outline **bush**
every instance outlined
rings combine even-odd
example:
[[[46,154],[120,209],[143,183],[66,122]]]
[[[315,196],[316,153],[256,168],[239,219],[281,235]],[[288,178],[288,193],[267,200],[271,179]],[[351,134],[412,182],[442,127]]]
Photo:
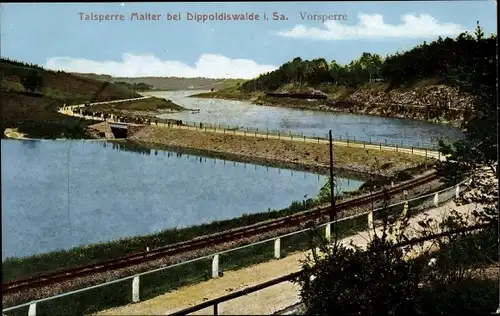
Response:
[[[376,315],[413,314],[415,310],[415,299],[418,293],[418,285],[420,280],[419,267],[404,260],[402,250],[396,249],[376,252],[377,248],[390,245],[386,240],[376,238],[371,244],[367,252],[359,249],[351,249],[339,244],[326,251],[326,257],[317,261],[313,269],[305,263],[305,272],[298,281],[301,286],[301,297],[307,309],[306,314],[322,314],[349,315],[353,314]],[[316,277],[311,281],[311,276]]]

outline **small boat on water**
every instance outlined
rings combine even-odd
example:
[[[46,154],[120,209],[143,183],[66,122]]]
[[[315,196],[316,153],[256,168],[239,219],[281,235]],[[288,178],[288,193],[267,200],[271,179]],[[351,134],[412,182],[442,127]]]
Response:
[[[200,109],[192,109],[191,112],[191,114],[199,113],[200,111]]]

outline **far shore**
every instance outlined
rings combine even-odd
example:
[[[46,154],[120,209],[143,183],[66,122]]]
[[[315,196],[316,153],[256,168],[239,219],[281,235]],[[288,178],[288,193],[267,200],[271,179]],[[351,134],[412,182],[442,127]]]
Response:
[[[396,111],[388,111],[380,107],[382,105],[367,105],[347,108],[326,104],[324,100],[310,100],[287,98],[266,97],[263,93],[255,94],[241,94],[235,93],[227,94],[225,93],[219,94],[218,91],[189,95],[188,97],[196,98],[215,99],[238,101],[244,101],[249,102],[255,105],[275,107],[290,108],[323,112],[342,113],[347,113],[380,117],[390,117],[413,120],[421,121],[450,126],[456,128],[460,127],[461,122],[443,119],[430,119],[422,118],[418,112],[415,113],[406,111],[399,113]]]

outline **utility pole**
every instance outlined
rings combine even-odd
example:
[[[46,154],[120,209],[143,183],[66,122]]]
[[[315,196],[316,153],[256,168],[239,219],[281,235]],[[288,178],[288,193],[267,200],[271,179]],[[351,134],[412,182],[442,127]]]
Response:
[[[330,129],[329,134],[329,145],[330,165],[330,190],[331,206],[329,214],[329,221],[331,221],[336,220],[335,203],[334,189],[333,168],[333,147],[332,136],[332,132]]]

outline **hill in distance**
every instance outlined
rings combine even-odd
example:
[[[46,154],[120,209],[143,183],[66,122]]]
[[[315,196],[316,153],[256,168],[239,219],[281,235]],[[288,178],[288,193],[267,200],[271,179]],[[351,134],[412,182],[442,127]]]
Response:
[[[17,128],[21,133],[25,133],[29,137],[42,138],[79,137],[83,127],[92,121],[85,121],[58,113],[57,109],[64,104],[77,104],[87,102],[94,102],[141,97],[138,93],[120,85],[77,76],[65,72],[47,70],[37,65],[29,64],[5,58],[1,58],[0,62],[2,121],[3,128]],[[31,89],[26,88],[26,80],[36,81]]]
[[[200,77],[196,78],[166,77],[136,77],[132,78],[124,77],[113,77],[109,75],[88,73],[72,73],[73,75],[89,79],[101,81],[107,81],[115,83],[122,83],[134,85],[145,84],[151,88],[147,90],[169,91],[184,90],[212,90],[210,89],[219,90],[234,86],[239,83],[247,81],[243,79],[218,79],[204,78]],[[145,91],[143,88],[135,91]]]

